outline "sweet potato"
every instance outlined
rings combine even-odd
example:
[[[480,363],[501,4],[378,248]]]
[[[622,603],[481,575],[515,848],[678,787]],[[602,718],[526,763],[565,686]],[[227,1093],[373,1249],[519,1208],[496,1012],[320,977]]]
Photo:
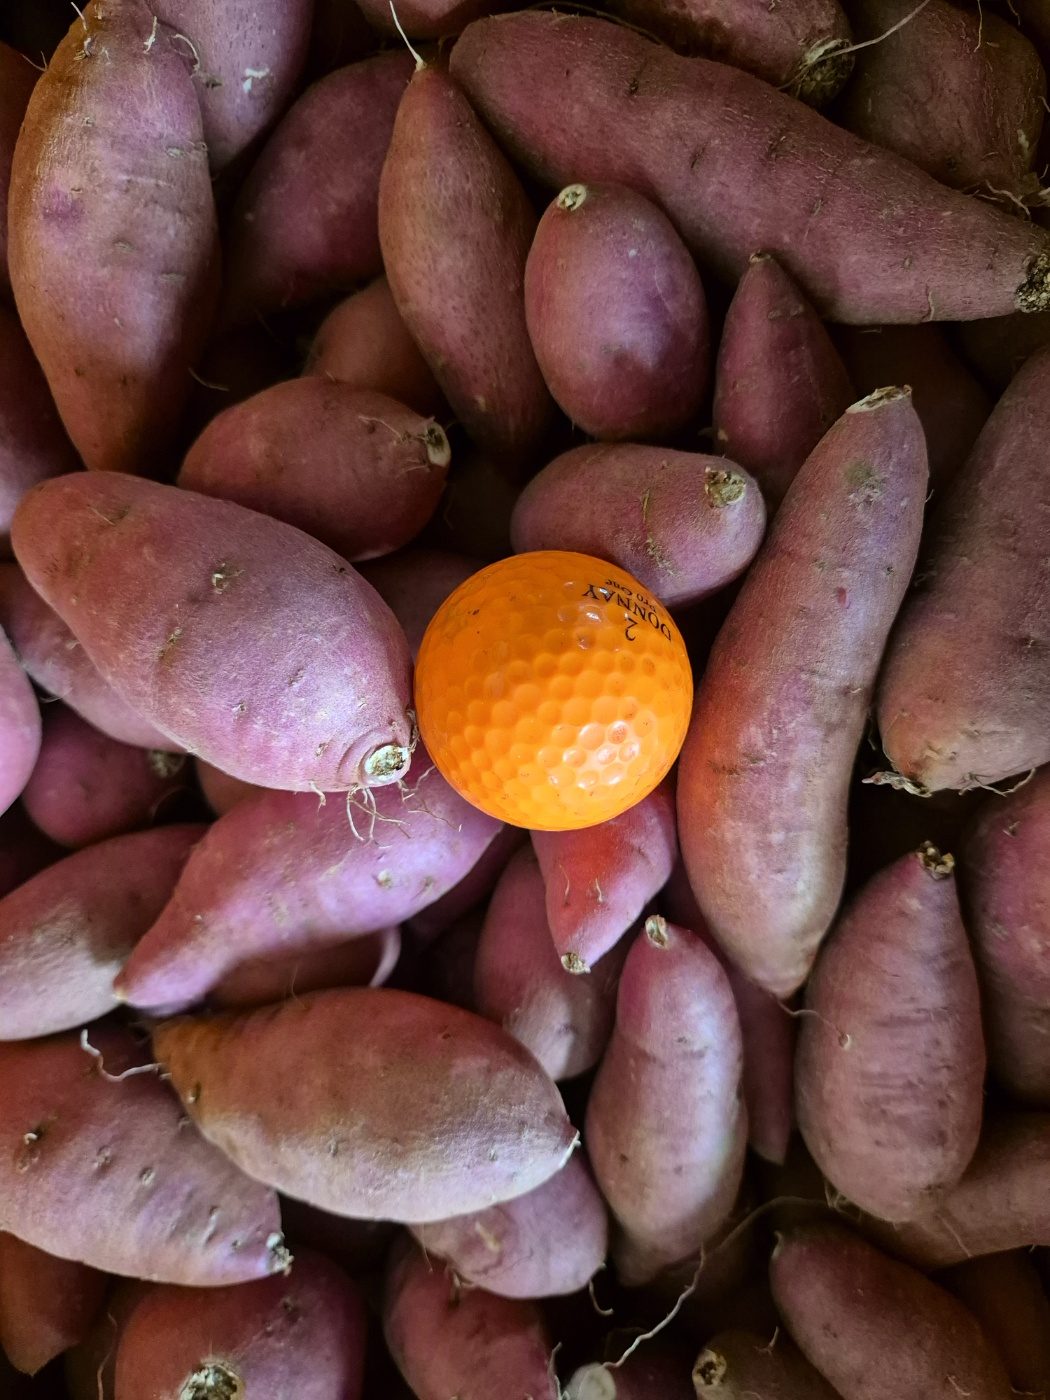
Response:
[[[1028,315],[1017,313],[961,324],[955,328],[956,340],[965,359],[986,385],[998,394],[1004,390],[1025,360],[1038,349],[1050,343],[1050,311]]]
[[[865,1210],[890,1221],[909,1220],[932,1209],[958,1182],[974,1154],[980,1133],[986,1060],[977,978],[955,887],[953,859],[928,844],[877,874],[852,900],[820,954],[808,985],[795,1069],[798,1123],[810,1152],[835,1189]]]
[[[1005,197],[1038,191],[1039,181],[1031,172],[1043,119],[1046,78],[1036,50],[1013,23],[995,13],[973,13],[945,0],[929,0],[917,14],[909,0],[851,0],[850,13],[860,48],[853,79],[845,95],[840,118],[856,134],[901,154],[945,184]]]
[[[413,67],[408,53],[386,53],[339,69],[311,85],[290,109],[262,149],[239,194],[232,213],[224,294],[224,317],[228,321],[243,321],[349,288],[383,270],[376,221],[379,180],[398,104]]]
[[[764,544],[719,635],[703,676],[679,768],[678,813],[683,856],[699,906],[719,943],[748,976],[780,997],[801,985],[838,906],[845,874],[847,800],[852,767],[862,737],[882,650],[914,566],[922,523],[927,471],[923,432],[906,390],[883,390],[853,405],[822,439],[793,482]]]
[[[525,486],[511,516],[511,537],[515,550],[560,549],[590,554],[610,561],[629,571],[667,606],[689,605],[724,587],[745,570],[760,545],[765,527],[765,506],[757,482],[725,458],[634,444],[580,446],[554,459]]]
[[[12,163],[8,251],[11,281],[22,324],[47,379],[63,422],[86,467],[119,471],[154,471],[163,462],[191,381],[188,374],[207,333],[217,290],[217,225],[196,90],[183,48],[143,0],[95,0],[78,16],[34,89]]]
[[[42,748],[23,796],[23,806],[38,828],[61,846],[79,848],[150,825],[162,807],[188,786],[188,763],[184,755],[123,745],[94,729],[72,711],[56,703],[45,710]]]
[[[412,38],[431,39],[446,38],[459,32],[470,20],[499,7],[498,0],[407,0],[405,6],[397,5],[397,21]],[[381,0],[359,0],[362,12],[373,28],[392,36],[397,33],[392,12]]]
[[[624,1365],[614,1367],[599,1363],[592,1363],[577,1369],[570,1378],[565,1394],[565,1400],[694,1400],[694,1393],[689,1382],[688,1365],[673,1353],[658,1350],[647,1344],[634,1353]]]
[[[525,1195],[486,1210],[411,1229],[428,1258],[445,1260],[460,1280],[503,1297],[531,1299],[572,1293],[585,1287],[604,1262],[607,1243],[607,1219],[605,1206],[582,1157],[576,1154],[547,1182]]]
[[[517,463],[508,471],[505,457],[469,448],[465,454],[457,450],[457,457],[450,476],[444,501],[428,532],[427,541],[446,551],[472,556],[487,562],[511,554],[510,523],[519,492]]]
[[[648,796],[620,816],[588,828],[562,832],[532,832],[531,839],[545,883],[547,919],[556,950],[568,971],[584,974],[619,941],[668,879],[677,854],[673,785],[667,779]]]
[[[256,1011],[181,1018],[160,1024],[153,1033],[156,1053],[204,1135],[253,1176],[324,1209],[358,1218],[423,1223],[486,1208],[538,1187],[564,1165],[576,1140],[556,1088],[532,1057],[511,1037],[484,1019],[414,994],[386,989],[346,988],[322,992]],[[280,1063],[287,1088],[274,1087],[273,1064]],[[421,1052],[427,1064],[426,1075],[418,1072]]]
[[[837,1394],[787,1338],[775,1335],[771,1339],[737,1329],[715,1334],[698,1355],[692,1374],[696,1400],[796,1400],[838,1400]]]
[[[149,1291],[151,1285],[137,1280],[120,1279],[116,1283],[94,1325],[84,1340],[67,1352],[64,1361],[65,1378],[69,1393],[69,1400],[114,1400],[116,1356],[122,1331],[139,1300]]]
[[[0,628],[0,814],[6,811],[21,794],[32,774],[41,747],[41,719],[39,706],[30,681],[2,628]]]
[[[552,944],[546,916],[544,879],[531,847],[522,848],[510,859],[494,890],[485,917],[474,966],[474,1007],[526,1046],[554,1080],[571,1078],[593,1068],[601,1058],[613,1027],[620,958],[607,957],[590,977],[575,976],[563,966]]]
[[[1050,614],[1050,572],[1046,567],[1045,519],[1050,506],[1050,475],[1043,470],[1042,449],[1050,424],[1050,347],[1030,358],[1001,398],[932,521],[919,572],[920,585],[906,603],[891,640],[880,681],[877,712],[883,747],[894,768],[911,783],[932,790],[995,782],[1050,760],[1050,651],[1047,619]]]
[[[849,858],[846,889],[850,894],[890,863],[916,850],[927,840],[942,850],[959,851],[965,827],[979,805],[983,795],[977,790],[967,794],[947,791],[923,798],[889,782],[865,780],[878,776],[878,754],[869,746],[859,763],[850,798],[849,819]]]
[[[175,744],[137,712],[104,680],[70,630],[28,582],[16,564],[0,562],[0,627],[4,627],[28,675],[41,689],[60,700],[98,730],[117,741],[145,748],[172,748]]]
[[[693,421],[703,404],[710,372],[710,341],[705,293],[694,262],[667,216],[642,195],[622,184],[568,184],[542,214],[526,262],[524,286],[527,326],[536,357],[551,394],[572,422],[590,436],[606,440],[665,439]]]
[[[37,71],[24,55],[0,40],[0,210],[7,210],[12,156],[21,124],[38,75]],[[6,219],[0,218],[0,291],[7,294],[10,289],[7,261],[7,245],[8,237]]]
[[[558,1389],[551,1359],[552,1349],[539,1309],[533,1302],[501,1298],[477,1288],[462,1289],[440,1264],[431,1264],[417,1248],[403,1245],[393,1253],[387,1272],[382,1313],[384,1335],[390,1352],[418,1400],[487,1400],[491,1397],[527,1397],[531,1400],[557,1400]]]
[[[477,559],[434,549],[417,548],[402,551],[379,560],[367,562],[361,571],[391,609],[403,629],[414,659],[427,626],[440,605],[454,590],[481,566]]]
[[[178,477],[179,487],[235,502],[300,528],[351,562],[386,554],[408,543],[423,528],[441,498],[451,454],[443,428],[387,396],[318,377],[303,377],[282,382],[225,411],[212,421],[189,450]]]
[[[1044,769],[1027,785],[1004,798],[997,795],[985,802],[964,837],[962,874],[968,922],[981,979],[990,1063],[996,1078],[1014,1100],[1050,1109],[1050,769]]]
[[[152,1287],[136,1304],[121,1333],[115,1371],[115,1400],[142,1400],[148,1395],[161,1400],[189,1400],[193,1397],[264,1395],[268,1400],[360,1400],[367,1320],[358,1290],[338,1267],[317,1253],[297,1256],[287,1275],[219,1289]]]
[[[778,506],[795,475],[821,438],[858,395],[825,327],[806,297],[776,259],[767,253],[753,254],[739,282],[727,312],[716,359],[713,417],[718,447],[755,477],[772,509]],[[875,387],[903,380],[885,380]]]
[[[89,1022],[115,1007],[112,982],[131,950],[166,905],[190,850],[206,829],[195,825],[180,825],[115,837],[52,864],[0,900],[0,1040],[18,1040],[46,1035]]]
[[[233,777],[199,758],[193,761],[198,783],[205,801],[216,816],[222,816],[244,798],[256,795],[266,790]]]
[[[940,1276],[939,1281],[973,1313],[1004,1360],[1015,1392],[1044,1396],[1050,1389],[1050,1304],[1037,1269],[1025,1252],[1017,1251],[985,1256],[956,1266]]]
[[[477,445],[498,454],[525,458],[549,427],[553,406],[535,360],[526,325],[523,285],[527,252],[536,226],[536,217],[515,172],[471,108],[459,86],[439,67],[423,67],[414,74],[399,106],[379,191],[379,236],[391,294],[408,331],[421,350],[453,412]]]
[[[119,993],[136,1006],[173,1008],[192,1005],[242,962],[343,943],[350,937],[401,922],[451,887],[470,869],[499,828],[496,822],[457,796],[435,769],[416,779],[430,764],[420,749],[409,790],[390,789],[378,792],[374,812],[364,808],[355,815],[336,794],[321,805],[313,794],[262,793],[237,805],[209,830],[167,906],[118,980]]]
[[[343,382],[354,388],[372,390],[389,396],[425,415],[440,415],[445,404],[435,378],[399,315],[385,275],[379,277],[335,306],[319,327],[312,342],[304,372]]]
[[[974,1400],[1010,1400],[1011,1387],[1003,1365],[974,1317],[951,1295],[913,1269],[888,1258],[849,1231],[831,1226],[803,1228],[780,1239],[773,1253],[770,1274],[775,1300],[789,1332],[804,1354],[846,1400],[881,1400],[891,1394],[898,1400],[958,1400],[960,1393]]]
[[[511,857],[529,837],[520,827],[502,826],[466,874],[441,897],[423,908],[408,921],[410,930],[417,943],[425,945],[446,931],[486,901]]]
[[[87,1334],[103,1302],[107,1284],[105,1276],[83,1264],[53,1256],[10,1234],[0,1234],[0,1348],[18,1371],[32,1375],[65,1350],[79,1343]]]
[[[415,980],[411,987],[439,1000],[466,1010],[475,1010],[474,985],[474,965],[484,919],[483,910],[477,909],[459,918],[430,941],[424,937],[424,945],[415,964]]]
[[[407,715],[410,657],[403,635],[382,599],[337,554],[294,528],[241,506],[131,477],[80,473],[44,482],[21,501],[12,530],[15,552],[31,583],[70,626],[105,679],[149,721],[181,745],[235,776],[273,788],[340,790],[396,780],[408,767],[411,724]],[[260,665],[260,626],[271,662]]]
[[[188,1126],[177,1100],[152,1072],[124,1075],[144,1060],[127,1032],[96,1026],[90,1030],[90,1044],[101,1060],[86,1051],[76,1033],[29,1042],[0,1044],[0,1090],[6,1109],[0,1127],[0,1228],[52,1253],[107,1271],[157,1281],[206,1286],[244,1281],[284,1269],[289,1259],[281,1241],[276,1196],[264,1186],[252,1181]]]
[[[64,852],[45,837],[29,820],[21,804],[16,804],[0,817],[0,897],[4,896],[62,856]]]
[[[283,339],[279,339],[268,326],[255,322],[249,326],[239,325],[225,330],[210,340],[196,368],[189,402],[183,418],[180,442],[188,447],[214,418],[234,405],[296,374],[299,356]]]
[[[719,963],[696,936],[652,917],[631,947],[620,979],[615,1029],[594,1083],[587,1107],[585,1139],[597,1180],[619,1227],[612,1251],[618,1274],[626,1285],[647,1283],[667,1267],[695,1255],[730,1215],[740,1185],[747,1139],[746,1115],[741,1100],[742,1046],[732,992]]]
[[[396,926],[357,937],[340,944],[301,951],[287,956],[249,961],[233,969],[210,993],[209,1002],[218,1007],[251,1007],[260,1006],[312,991],[342,986],[381,986],[389,979],[399,958],[401,946],[400,928]]]
[[[570,181],[619,181],[639,189],[664,208],[700,262],[726,277],[739,277],[755,251],[772,252],[827,318],[863,324],[967,319],[1050,306],[1050,235],[987,205],[945,188],[902,159],[871,146],[746,73],[705,60],[680,57],[611,22],[533,11],[473,23],[460,38],[452,56],[452,73],[503,145],[546,183],[558,189]]]

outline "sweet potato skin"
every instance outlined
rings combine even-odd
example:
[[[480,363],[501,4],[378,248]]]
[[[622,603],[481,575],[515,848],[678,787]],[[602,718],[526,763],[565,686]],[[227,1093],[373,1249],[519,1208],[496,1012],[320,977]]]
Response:
[[[275,1007],[163,1022],[154,1031],[154,1049],[203,1134],[249,1173],[323,1209],[358,1218],[423,1223],[489,1207],[536,1188],[564,1164],[576,1140],[555,1086],[519,1043],[484,1019],[411,993],[382,989],[345,988],[317,993]],[[289,1070],[285,1088],[275,1087],[272,1071],[275,1054]],[[425,1045],[429,1073],[419,1075],[419,1046]]]
[[[0,209],[7,209],[12,157],[19,130],[38,75],[25,56],[7,43],[0,42]],[[7,246],[8,236],[6,219],[0,219],[0,291],[9,296],[10,288],[7,260]]]
[[[927,471],[923,431],[905,390],[886,390],[852,406],[823,438],[795,479],[710,655],[679,765],[678,808],[682,852],[696,900],[716,939],[744,973],[776,995],[785,997],[801,985],[838,906],[845,874],[847,800],[852,769],[864,729],[883,647],[914,567],[922,523]]]
[[[238,777],[274,788],[337,790],[369,784],[368,767],[377,752],[393,744],[407,767],[409,655],[401,630],[377,594],[338,555],[294,528],[227,501],[125,476],[78,473],[43,483],[21,501],[13,529],[15,553],[30,582],[68,623],[105,679],[149,721],[182,746]],[[257,629],[263,619],[272,655],[283,663],[259,667]]]
[[[31,1376],[65,1350],[79,1343],[89,1330],[103,1302],[107,1284],[106,1276],[82,1264],[57,1258],[7,1233],[0,1235],[0,1349],[18,1370]]]
[[[206,803],[216,816],[222,816],[244,798],[255,795],[264,789],[234,777],[198,758],[193,761],[199,787]]]
[[[0,814],[6,811],[18,798],[31,777],[41,746],[41,719],[39,706],[31,684],[4,632],[0,627]]]
[[[440,605],[457,587],[481,567],[480,560],[447,551],[419,547],[397,552],[375,561],[367,561],[361,571],[391,609],[404,630],[414,660],[427,625]]]
[[[88,468],[122,471],[154,471],[162,461],[190,384],[189,371],[207,333],[217,289],[217,227],[198,102],[189,69],[170,31],[160,26],[145,0],[94,0],[72,26],[34,89],[12,162],[8,253],[12,287],[25,332],[40,362],[70,438]]]
[[[452,56],[452,73],[506,149],[546,183],[559,188],[569,181],[615,181],[636,187],[663,208],[697,258],[724,277],[740,277],[754,251],[774,253],[826,318],[864,324],[991,316],[1048,305],[1047,258],[1050,236],[940,185],[900,158],[872,147],[748,74],[702,59],[682,58],[604,20],[525,12],[472,23],[460,38]],[[739,203],[729,194],[736,189],[747,193]]]
[[[401,930],[395,926],[357,937],[339,944],[308,948],[287,956],[248,961],[233,969],[209,994],[209,1004],[223,1008],[258,1007],[313,991],[343,986],[381,986],[389,979],[399,959],[401,947]]]
[[[984,1256],[958,1265],[940,1275],[938,1281],[958,1298],[973,1313],[1005,1361],[1013,1386],[1017,1392],[1037,1395],[1050,1389],[1050,1302],[1037,1269],[1026,1251],[1016,1251]]]

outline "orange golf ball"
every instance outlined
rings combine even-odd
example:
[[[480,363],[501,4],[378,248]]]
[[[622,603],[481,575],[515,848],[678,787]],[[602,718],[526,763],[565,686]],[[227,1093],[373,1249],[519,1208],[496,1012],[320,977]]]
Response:
[[[684,740],[692,703],[692,672],[683,639],[666,609],[632,576],[598,558],[565,551],[538,551],[509,557],[486,567],[460,585],[439,608],[423,636],[416,667],[415,700],[420,734],[438,770],[464,798],[498,819],[533,830],[566,830],[594,825],[622,813],[646,796],[670,770]]]

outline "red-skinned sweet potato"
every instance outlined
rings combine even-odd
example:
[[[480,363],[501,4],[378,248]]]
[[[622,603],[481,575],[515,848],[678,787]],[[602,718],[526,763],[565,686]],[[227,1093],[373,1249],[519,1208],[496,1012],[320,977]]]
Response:
[[[401,317],[424,356],[452,410],[477,446],[512,457],[525,457],[545,435],[554,409],[532,351],[525,319],[524,279],[526,258],[537,220],[522,186],[505,156],[483,127],[458,85],[441,68],[424,66],[415,73],[401,101],[379,186],[379,235],[390,289]]]
[[[107,1285],[106,1276],[83,1264],[58,1258],[7,1233],[0,1235],[0,1348],[17,1370],[31,1376],[64,1351],[77,1344],[86,1336],[103,1302]]]
[[[203,1134],[250,1174],[323,1209],[359,1218],[422,1223],[486,1208],[535,1189],[565,1164],[576,1138],[556,1088],[529,1053],[503,1031],[482,1018],[411,993],[382,989],[342,988],[250,1012],[181,1018],[160,1024],[154,1031],[155,1051]],[[287,1091],[275,1090],[272,1067],[276,1056],[287,1073]],[[421,1052],[427,1063],[426,1075],[418,1072]]]
[[[65,1380],[69,1391],[69,1400],[114,1400],[115,1368],[120,1336],[124,1326],[138,1302],[152,1286],[139,1280],[121,1279],[116,1282],[94,1326],[82,1342],[67,1352],[64,1361]]]
[[[796,473],[824,434],[858,396],[829,334],[806,297],[773,255],[753,254],[738,284],[725,319],[716,359],[713,417],[718,447],[757,480],[772,510],[778,506]],[[904,382],[896,378],[870,387]]]
[[[384,395],[320,377],[307,376],[282,382],[226,410],[212,421],[190,449],[178,477],[179,487],[240,504],[300,528],[351,562],[388,553],[410,542],[428,522],[442,494],[452,451],[440,425]]]
[[[254,322],[227,329],[211,339],[195,369],[189,404],[183,417],[181,442],[189,446],[211,421],[229,408],[294,375],[298,367],[298,355],[266,325]]]
[[[710,655],[679,767],[678,814],[683,856],[698,904],[719,944],[748,976],[780,997],[802,984],[839,902],[845,876],[847,795],[885,641],[914,567],[922,524],[927,472],[923,431],[905,390],[883,390],[852,406],[821,441],[796,477]]]
[[[714,1335],[699,1354],[692,1372],[696,1400],[796,1400],[839,1400],[838,1395],[802,1355],[788,1338],[777,1335],[765,1338],[743,1330],[731,1330]]]
[[[4,632],[0,627],[0,815],[17,800],[31,777],[41,747],[41,720],[40,709],[32,685]]]
[[[939,1282],[957,1297],[973,1314],[1005,1361],[1015,1392],[1036,1396],[1050,1392],[1050,1303],[1038,1270],[1024,1250],[1010,1252],[985,1256],[958,1265],[940,1275]]]
[[[339,790],[396,780],[408,769],[411,723],[407,715],[410,660],[406,643],[390,611],[370,586],[333,551],[290,526],[235,504],[131,477],[81,473],[46,481],[22,499],[12,533],[16,555],[29,580],[72,629],[101,673],[143,716],[177,743],[236,776],[274,788]],[[259,665],[258,627],[264,626],[272,664]]]
[[[1037,350],[1050,343],[1050,311],[1028,315],[1017,313],[960,324],[955,329],[956,340],[964,357],[988,388],[999,394],[1006,388],[1025,360]]]
[[[486,901],[511,858],[529,836],[520,828],[503,825],[466,874],[442,896],[421,910],[407,922],[417,943],[425,945],[444,933]]]
[[[266,790],[225,773],[205,761],[198,758],[193,760],[199,786],[206,802],[216,816],[222,816],[244,798],[256,795]]]
[[[658,918],[650,918],[629,951],[619,983],[616,1026],[595,1079],[587,1107],[585,1140],[598,1183],[619,1226],[612,1253],[621,1280],[629,1286],[647,1283],[670,1266],[696,1255],[730,1215],[739,1189],[747,1140],[747,1124],[741,1096],[742,1046],[732,992],[720,964],[697,937]]]
[[[701,410],[711,370],[707,305],[697,268],[666,214],[627,186],[596,183],[568,185],[548,207],[539,221],[526,263],[524,285],[526,319],[533,350],[551,394],[570,420],[587,435],[606,440],[662,440],[689,424]]]
[[[116,1360],[114,1400],[143,1400],[146,1395],[161,1397],[264,1396],[269,1400],[360,1400],[367,1321],[358,1290],[338,1267],[318,1253],[297,1255],[287,1275],[220,1289],[153,1287],[137,1302],[122,1331]]]
[[[532,11],[474,22],[461,36],[452,56],[452,73],[503,145],[546,183],[559,188],[569,181],[617,181],[637,187],[664,208],[695,255],[722,276],[740,276],[754,251],[773,253],[826,317],[861,324],[967,319],[1050,306],[1050,234],[942,186],[900,158],[871,146],[746,73],[702,59],[682,58],[611,22]]]
[[[761,543],[767,515],[758,482],[725,458],[634,444],[580,446],[554,459],[525,486],[514,508],[510,533],[515,550],[561,549],[590,554],[610,561],[629,571],[668,607],[691,604],[726,586],[746,569]]]
[[[177,1099],[153,1072],[127,1076],[124,1072],[145,1062],[127,1031],[97,1026],[90,1030],[90,1054],[76,1033],[23,1043],[0,1044],[0,1084],[5,1110],[0,1129],[0,1227],[47,1251],[108,1271],[150,1280],[206,1286],[245,1281],[284,1269],[289,1261],[279,1233],[279,1213],[274,1192],[250,1180],[188,1125]]]
[[[440,605],[457,587],[482,566],[478,559],[435,549],[416,548],[399,552],[377,561],[367,561],[361,571],[391,609],[403,629],[414,659],[427,626]]]
[[[7,210],[12,155],[29,100],[39,73],[23,54],[6,43],[0,42],[0,209]],[[10,287],[7,263],[7,244],[8,236],[6,219],[0,218],[0,290],[8,294]]]
[[[673,1352],[647,1345],[640,1348],[622,1365],[613,1366],[600,1363],[592,1363],[578,1368],[570,1378],[565,1394],[565,1400],[694,1400],[694,1393],[689,1381],[688,1361]]]
[[[321,804],[313,794],[262,793],[237,805],[210,829],[167,906],[118,980],[119,993],[137,1007],[171,1008],[191,1006],[242,962],[343,943],[350,937],[402,922],[455,884],[469,870],[498,830],[498,824],[455,794],[420,751],[408,791],[390,788],[377,792],[374,812],[362,807],[355,815],[338,794]]]
[[[388,980],[398,962],[401,946],[400,928],[395,926],[355,938],[343,943],[314,949],[307,948],[287,956],[244,962],[232,970],[209,994],[209,1002],[217,1007],[238,1008],[262,1006],[312,991],[343,986],[381,986]]]

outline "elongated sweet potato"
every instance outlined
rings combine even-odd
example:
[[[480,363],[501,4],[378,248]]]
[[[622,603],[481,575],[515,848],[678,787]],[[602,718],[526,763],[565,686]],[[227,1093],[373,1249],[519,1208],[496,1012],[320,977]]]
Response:
[[[0,1349],[18,1370],[31,1376],[65,1350],[79,1343],[87,1334],[103,1302],[107,1284],[106,1276],[81,1263],[58,1258],[7,1233],[0,1235]]]
[[[313,794],[262,793],[238,804],[208,831],[169,903],[118,980],[119,994],[137,1006],[174,1008],[192,1005],[242,962],[267,957],[284,957],[399,923],[453,886],[472,866],[499,828],[497,823],[456,795],[434,768],[415,779],[428,765],[421,752],[408,791],[391,788],[377,792],[374,812],[364,807],[355,814],[337,794],[321,805]]]
[[[692,1372],[696,1400],[791,1400],[838,1400],[838,1395],[786,1337],[763,1337],[741,1330],[721,1332],[711,1338],[698,1356]]]
[[[300,528],[352,562],[387,553],[408,543],[425,525],[441,498],[451,454],[447,437],[439,425],[385,395],[309,375],[282,382],[226,410],[210,423],[188,452],[178,477],[179,487],[235,502]]]
[[[533,1058],[511,1037],[484,1019],[414,994],[386,989],[349,988],[326,991],[257,1011],[175,1019],[156,1027],[154,1049],[203,1134],[252,1175],[324,1209],[360,1218],[422,1223],[486,1208],[535,1189],[565,1164],[576,1139],[556,1088]],[[273,1064],[280,1063],[287,1088],[274,1088]],[[418,1072],[422,1054],[428,1070]]]
[[[383,270],[376,221],[379,180],[398,104],[413,67],[409,55],[397,51],[348,65],[315,82],[290,109],[262,149],[240,192],[231,217],[224,296],[224,315],[227,321],[242,321],[349,288]]]
[[[612,1250],[618,1274],[627,1286],[648,1282],[670,1266],[697,1254],[732,1212],[743,1170],[748,1127],[741,1097],[742,1047],[732,992],[719,963],[696,936],[653,917],[631,947],[620,980],[615,1029],[594,1082],[587,1109],[585,1139],[597,1180],[620,1229]]]
[[[361,571],[391,609],[404,631],[414,659],[427,626],[440,605],[455,589],[481,567],[478,559],[435,549],[416,548],[399,552],[376,561],[367,561]]]
[[[576,1292],[585,1287],[604,1262],[607,1243],[607,1218],[605,1206],[581,1155],[577,1154],[546,1182],[527,1194],[480,1212],[412,1228],[412,1232],[428,1258],[445,1260],[463,1281],[503,1297],[533,1299]]]
[[[1027,785],[1004,798],[995,796],[983,805],[964,838],[962,875],[968,922],[981,979],[991,1067],[997,1079],[1016,1101],[1050,1109],[1050,769],[1044,769]]]
[[[986,1060],[977,978],[955,887],[953,858],[928,845],[882,870],[853,898],[820,955],[808,984],[795,1068],[798,1123],[814,1160],[840,1193],[870,1213],[895,1222],[926,1213],[958,1182],[974,1154],[980,1133]]]
[[[679,57],[608,21],[532,12],[478,21],[465,31],[452,54],[452,73],[504,146],[545,182],[558,188],[570,181],[617,181],[638,188],[664,208],[695,255],[724,276],[740,276],[754,251],[773,253],[826,317],[860,324],[970,319],[1050,306],[1050,234],[944,187],[900,158],[872,147],[750,75],[705,60]]]
[[[0,209],[7,209],[12,157],[18,134],[38,73],[26,56],[8,44],[0,41]],[[0,219],[0,290],[8,294],[10,287],[7,262],[7,245],[8,237],[6,219]]]
[[[398,962],[401,946],[400,928],[396,926],[353,938],[343,943],[304,950],[287,956],[247,961],[234,969],[209,993],[209,1003],[219,1007],[253,1007],[265,1005],[308,992],[342,986],[381,986],[388,980]]]
[[[995,782],[1050,760],[1050,633],[1050,572],[1046,567],[1046,517],[1050,507],[1050,475],[1042,469],[1042,450],[1050,424],[1050,347],[1030,358],[1001,398],[932,521],[919,572],[920,585],[907,601],[891,640],[879,685],[878,720],[884,749],[894,768],[912,783],[934,790]]]
[[[501,455],[468,448],[466,453],[457,452],[457,458],[450,476],[444,501],[428,532],[427,541],[447,551],[473,556],[487,562],[511,554],[510,522],[520,489],[518,482],[520,463],[514,463],[507,470],[507,461]]]
[[[1036,1396],[1050,1391],[1050,1303],[1038,1270],[1027,1253],[1018,1251],[989,1255],[960,1264],[940,1275],[939,1282],[957,1297],[973,1313],[1004,1360],[1015,1391]]]
[[[400,104],[379,186],[379,236],[390,289],[408,331],[421,350],[451,408],[476,444],[497,453],[524,458],[543,436],[551,421],[553,406],[535,360],[525,321],[524,279],[526,258],[536,225],[535,213],[509,162],[481,124],[459,86],[439,67],[423,67],[413,76]]]
[[[776,995],[788,995],[802,983],[839,904],[845,873],[847,801],[851,772],[863,731],[885,641],[911,575],[919,543],[928,471],[922,429],[905,390],[884,390],[853,405],[823,438],[795,479],[711,653],[700,687],[679,770],[678,813],[683,856],[697,901],[718,942],[746,974]]]
[[[181,745],[238,777],[274,788],[337,790],[393,781],[408,769],[411,724],[407,716],[410,659],[404,637],[383,601],[336,553],[292,527],[237,505],[130,477],[81,473],[44,482],[22,500],[13,528],[14,550],[31,583],[72,629],[103,676],[149,721]],[[270,661],[260,665],[260,627]]]
[[[39,706],[29,679],[5,634],[0,627],[0,814],[6,811],[20,795],[31,777],[41,747],[41,718]]]
[[[761,543],[767,514],[757,482],[725,458],[635,444],[580,446],[554,459],[525,486],[514,508],[510,533],[515,550],[560,549],[591,554],[621,565],[669,606],[692,604],[725,586],[745,570]]]
[[[65,427],[88,468],[154,472],[170,451],[170,437],[190,387],[189,371],[207,333],[217,288],[217,229],[198,101],[185,53],[144,0],[95,0],[75,20],[34,90],[15,152],[11,175],[8,255],[12,285],[23,327],[46,376]]]
[[[825,327],[806,297],[774,256],[759,252],[750,258],[728,309],[717,354],[713,413],[717,444],[757,480],[771,508],[778,506],[796,473],[827,430],[858,396]],[[888,378],[870,389],[906,380]]]
[[[393,1253],[388,1267],[382,1313],[384,1334],[389,1350],[417,1400],[446,1400],[453,1394],[463,1400],[485,1400],[489,1397],[528,1397],[532,1400],[557,1400],[558,1389],[551,1359],[551,1346],[539,1308],[533,1302],[501,1298],[477,1288],[462,1289],[439,1263],[430,1263],[417,1248],[404,1245]]]
[[[90,1044],[101,1060],[86,1051],[76,1033],[29,1042],[0,1044],[0,1089],[5,1107],[0,1133],[0,1228],[52,1253],[104,1270],[149,1280],[205,1286],[244,1281],[284,1269],[289,1261],[279,1233],[279,1213],[273,1192],[251,1180],[188,1126],[178,1101],[153,1072],[126,1076],[125,1070],[143,1064],[143,1057],[126,1031],[95,1026],[90,1030]]]
[[[367,1324],[359,1291],[338,1267],[318,1253],[297,1255],[287,1275],[220,1289],[153,1287],[137,1302],[121,1333],[115,1371],[115,1400],[143,1400],[144,1396],[175,1397],[265,1396],[269,1400],[360,1400]]]

